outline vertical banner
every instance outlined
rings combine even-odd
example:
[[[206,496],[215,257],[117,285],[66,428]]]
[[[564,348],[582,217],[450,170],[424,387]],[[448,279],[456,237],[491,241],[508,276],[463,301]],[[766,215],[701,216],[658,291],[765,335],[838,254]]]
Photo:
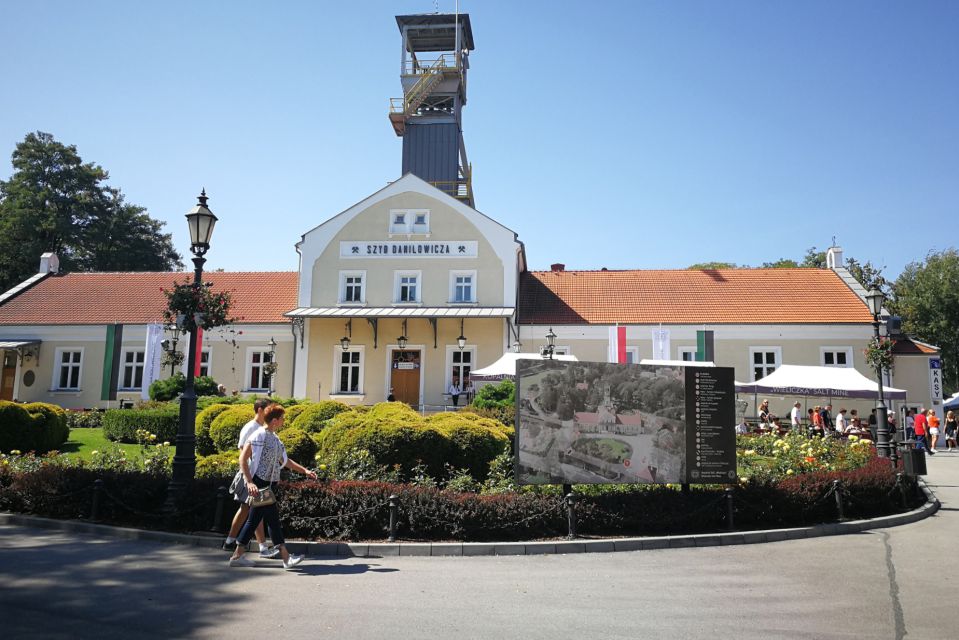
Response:
[[[661,327],[652,329],[653,359],[660,360],[669,360],[670,348],[670,330]]]
[[[929,358],[930,390],[930,407],[935,408],[942,404],[943,396],[941,362],[940,358]]]
[[[203,336],[203,332],[202,328],[197,327],[196,331],[197,333],[196,349],[194,353],[195,357],[195,363],[193,375],[197,378],[200,374]]]
[[[714,362],[714,332],[710,330],[697,331],[697,344],[696,361],[703,362]]]
[[[160,370],[162,351],[161,343],[163,336],[163,326],[158,323],[147,324],[147,331],[145,347],[144,367],[142,383],[141,398],[145,400],[149,400],[149,388],[152,383],[160,377]]]
[[[626,326],[614,325],[610,327],[609,339],[608,360],[611,363],[626,363]]]
[[[121,346],[123,325],[115,324],[106,326],[105,346],[101,392],[101,400],[106,401],[116,400],[119,378]]]

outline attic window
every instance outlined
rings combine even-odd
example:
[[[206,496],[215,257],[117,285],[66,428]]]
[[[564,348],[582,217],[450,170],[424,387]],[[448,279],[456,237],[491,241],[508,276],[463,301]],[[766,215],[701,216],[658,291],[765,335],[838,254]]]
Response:
[[[394,210],[390,212],[390,223],[389,234],[429,234],[430,230],[429,225],[429,210]]]

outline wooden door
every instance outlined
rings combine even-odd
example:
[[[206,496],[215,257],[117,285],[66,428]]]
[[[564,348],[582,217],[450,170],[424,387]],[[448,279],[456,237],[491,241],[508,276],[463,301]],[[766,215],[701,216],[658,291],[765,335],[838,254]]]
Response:
[[[0,375],[0,400],[12,401],[15,382],[17,355],[14,351],[5,351],[3,356],[2,371]]]
[[[394,350],[392,354],[391,369],[391,385],[396,401],[404,402],[415,408],[419,406],[420,366],[420,350]]]

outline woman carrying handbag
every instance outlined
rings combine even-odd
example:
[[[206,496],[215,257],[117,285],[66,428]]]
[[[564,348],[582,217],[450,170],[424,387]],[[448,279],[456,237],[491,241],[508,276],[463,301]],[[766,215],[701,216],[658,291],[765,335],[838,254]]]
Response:
[[[248,518],[237,539],[236,548],[229,562],[230,567],[252,567],[257,563],[244,556],[246,546],[260,522],[266,520],[274,546],[279,549],[284,569],[291,569],[301,562],[304,557],[290,554],[286,548],[274,492],[275,484],[279,481],[281,469],[285,467],[314,479],[316,474],[288,458],[285,447],[275,433],[283,424],[285,410],[279,405],[271,405],[264,414],[265,424],[248,439],[240,454],[240,466],[249,495],[247,500],[251,507]]]

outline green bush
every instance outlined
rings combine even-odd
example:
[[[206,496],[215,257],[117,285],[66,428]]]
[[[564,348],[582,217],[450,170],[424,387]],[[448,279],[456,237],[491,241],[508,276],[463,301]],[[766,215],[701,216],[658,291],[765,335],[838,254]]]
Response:
[[[447,463],[458,469],[467,469],[474,479],[481,481],[487,478],[492,460],[509,449],[510,439],[504,426],[490,419],[467,413],[432,414],[425,422],[436,427],[448,438],[451,445],[448,449]]]
[[[292,427],[279,432],[278,436],[285,447],[287,451],[287,455],[294,461],[306,467],[310,467],[314,466],[314,457],[318,447],[310,435],[299,429]]]
[[[138,443],[136,432],[140,428],[156,435],[158,441],[174,442],[178,431],[179,419],[179,411],[174,407],[159,409],[116,409],[106,411],[103,417],[103,435],[113,441],[128,443]]]
[[[166,401],[175,399],[183,392],[186,381],[185,377],[182,373],[178,373],[169,378],[158,380],[152,383],[149,388],[149,396],[151,400]],[[206,376],[194,377],[194,388],[197,396],[215,396],[217,393],[218,384],[212,377]]]
[[[286,421],[296,428],[309,433],[320,433],[329,420],[339,414],[349,410],[349,406],[341,402],[326,400],[304,406],[294,418],[290,418],[290,410],[287,410]]]
[[[80,428],[102,428],[103,412],[98,410],[82,411],[66,410],[67,427],[71,429]]]
[[[235,449],[233,450],[206,456],[201,456],[197,457],[196,478],[217,478],[232,479],[239,467],[239,451]]]
[[[34,422],[33,429],[34,437],[33,450],[41,453],[57,449],[69,439],[69,432],[65,412],[61,407],[51,404],[38,402],[25,404],[23,408],[30,414]]]
[[[497,384],[487,384],[481,387],[476,394],[472,404],[479,409],[487,409],[496,407],[509,406],[515,405],[515,384],[510,380],[506,379]]]
[[[231,408],[231,404],[211,404],[196,415],[195,424],[196,443],[197,453],[204,456],[211,455],[217,452],[216,448],[210,436],[210,427],[214,419],[222,413]]]
[[[252,405],[236,405],[221,413],[213,419],[209,431],[211,440],[216,450],[221,452],[236,451],[240,432],[245,424],[255,417]]]
[[[65,413],[60,407],[44,403],[19,404],[0,400],[0,452],[19,451],[23,453],[30,451],[43,453],[57,448],[67,440],[69,436]]]
[[[302,403],[286,407],[285,414],[285,419],[283,429],[292,427],[296,419],[310,404]]]

